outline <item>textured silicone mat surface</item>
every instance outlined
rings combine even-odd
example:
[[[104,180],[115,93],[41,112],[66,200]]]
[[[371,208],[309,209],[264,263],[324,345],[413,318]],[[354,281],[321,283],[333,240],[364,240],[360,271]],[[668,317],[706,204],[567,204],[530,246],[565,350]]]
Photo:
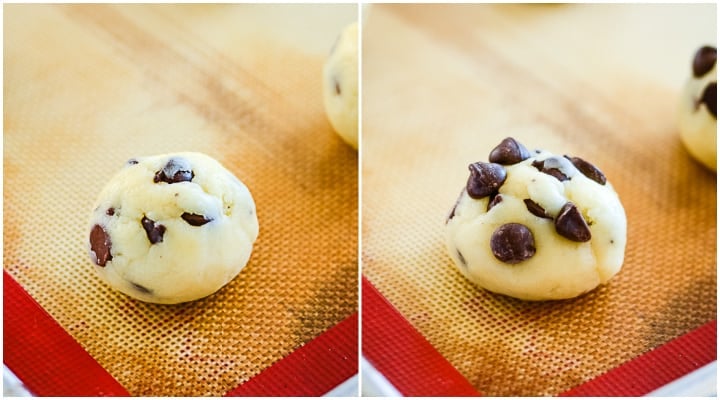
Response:
[[[106,369],[133,395],[223,395],[357,311],[358,268],[357,263],[357,154],[333,133],[322,108],[321,65],[342,27],[358,18],[355,4],[341,5],[71,5],[7,5],[4,12],[4,268]],[[249,264],[238,277],[214,295],[192,303],[170,306],[141,303],[112,290],[97,278],[85,249],[90,208],[101,187],[131,157],[184,150],[201,151],[216,158],[248,185],[255,199],[261,231]]]
[[[716,176],[693,161],[680,143],[674,116],[681,85],[688,78],[694,49],[716,38],[715,6],[519,5],[374,5],[370,10],[363,35],[363,273],[418,331],[483,395],[557,395],[716,318]],[[491,149],[507,136],[513,136],[530,148],[544,148],[557,153],[578,155],[600,167],[614,186],[624,204],[628,221],[628,243],[623,270],[607,285],[576,299],[553,302],[526,302],[486,292],[465,281],[445,252],[444,221],[468,177],[467,164],[486,160]]]

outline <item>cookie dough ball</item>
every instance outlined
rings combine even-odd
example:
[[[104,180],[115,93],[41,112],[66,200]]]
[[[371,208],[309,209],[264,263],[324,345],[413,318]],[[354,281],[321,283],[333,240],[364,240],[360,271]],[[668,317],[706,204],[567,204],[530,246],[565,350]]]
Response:
[[[606,282],[619,272],[623,263],[626,240],[626,219],[624,210],[615,191],[602,172],[590,163],[578,157],[560,156],[541,150],[530,152],[521,144],[511,138],[507,138],[490,153],[489,163],[477,162],[470,165],[470,176],[446,222],[446,243],[449,254],[463,275],[476,284],[491,291],[526,300],[566,299],[581,295]]]
[[[248,262],[259,228],[253,199],[247,187],[216,160],[203,154],[187,152],[132,159],[108,183],[100,193],[91,216],[88,250],[99,276],[113,288],[142,301],[169,304],[191,301],[210,295],[232,280]]]
[[[323,72],[324,102],[326,113],[331,124],[339,136],[354,148],[358,149],[358,23],[352,23],[344,29],[334,46],[324,66]]]
[[[692,66],[692,75],[685,84],[681,97],[679,108],[679,125],[681,138],[687,149],[693,157],[712,170],[716,172],[717,154],[717,94],[716,47],[704,46],[696,52]]]

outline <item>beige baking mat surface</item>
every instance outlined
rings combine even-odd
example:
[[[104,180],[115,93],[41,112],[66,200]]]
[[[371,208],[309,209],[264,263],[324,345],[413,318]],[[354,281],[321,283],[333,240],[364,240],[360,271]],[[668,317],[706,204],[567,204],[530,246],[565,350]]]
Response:
[[[335,136],[324,114],[321,87],[321,66],[342,27],[357,19],[356,5],[120,5],[5,5],[4,16],[4,268],[132,395],[216,396],[225,394],[357,310],[358,264],[357,153]],[[96,195],[128,158],[182,150],[201,151],[215,157],[249,186],[257,206],[261,232],[247,268],[221,291],[203,300],[174,306],[145,304],[113,291],[97,278],[85,249],[89,214]]]
[[[362,245],[363,273],[398,310],[484,395],[555,395],[578,385],[638,355],[716,318],[716,175],[699,167],[681,145],[674,120],[680,85],[689,75],[694,49],[716,37],[715,5],[676,6],[560,5],[374,5],[370,8],[363,38],[363,182]],[[513,136],[528,147],[581,156],[600,167],[619,193],[628,218],[628,243],[624,268],[610,283],[582,297],[566,301],[532,303],[487,293],[467,282],[455,268],[444,247],[444,221],[468,177],[467,164],[486,160],[491,149],[507,136]]]

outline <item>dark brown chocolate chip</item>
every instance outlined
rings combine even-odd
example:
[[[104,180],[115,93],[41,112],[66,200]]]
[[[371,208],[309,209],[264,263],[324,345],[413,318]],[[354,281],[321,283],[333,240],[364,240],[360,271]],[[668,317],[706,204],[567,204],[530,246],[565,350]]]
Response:
[[[466,189],[464,187],[463,189],[460,193],[452,209],[446,219],[446,224],[455,216],[455,212],[458,205]]]
[[[505,165],[511,165],[522,161],[530,157],[530,152],[520,143],[513,138],[509,137],[503,140],[499,145],[492,150],[489,156],[489,162]]]
[[[91,250],[94,254],[94,262],[99,266],[104,267],[108,261],[112,260],[111,248],[112,244],[109,236],[102,226],[95,224],[91,230],[90,239]]]
[[[203,215],[194,214],[185,212],[181,215],[181,218],[187,222],[189,224],[193,226],[201,226],[208,223],[212,221],[212,219],[208,219]]]
[[[469,165],[469,169],[471,173],[466,186],[468,194],[474,199],[478,199],[486,197],[496,192],[504,182],[506,178],[506,172],[503,166],[493,163],[477,162]]]
[[[570,202],[567,202],[560,211],[555,221],[555,227],[558,234],[570,240],[578,242],[588,242],[591,238],[591,232],[585,220],[580,212],[574,204]]]
[[[709,46],[703,46],[696,52],[693,61],[693,75],[698,78],[699,78],[708,73],[712,69],[716,62],[716,48]]]
[[[537,203],[530,199],[523,199],[524,202],[527,208],[530,213],[541,218],[552,219],[552,216],[548,215],[544,208]]]
[[[716,82],[711,82],[704,90],[700,100],[700,104],[705,104],[709,111],[716,120],[717,118],[717,93]]]
[[[194,174],[189,162],[183,158],[171,158],[161,170],[157,171],[154,177],[154,182],[157,183],[162,181],[171,184],[181,182],[192,181]]]
[[[539,171],[552,176],[561,181],[565,181],[569,179],[563,172],[556,168],[549,168],[545,167],[545,161],[540,161],[536,160],[532,162],[532,166],[539,170]]]
[[[115,214],[115,210],[114,207],[111,207],[106,210],[106,215],[111,216],[113,216]]]
[[[592,164],[578,157],[572,157],[565,155],[565,158],[569,160],[581,173],[590,179],[602,185],[606,185],[606,178],[604,174],[596,167]]]
[[[509,223],[501,226],[494,231],[491,237],[490,244],[492,252],[497,259],[508,264],[517,264],[532,257],[536,253],[534,238],[531,231],[524,225],[517,223]]]
[[[341,94],[341,87],[339,81],[336,79],[334,79],[334,86],[336,96]]]
[[[460,249],[456,249],[456,250],[459,260],[461,263],[463,267],[467,267],[467,263],[464,257],[460,251],[458,250]]]
[[[133,282],[130,282],[133,287],[140,292],[144,294],[152,295],[153,293],[153,291],[143,286]]]
[[[157,223],[154,221],[144,216],[142,217],[141,223],[144,229],[151,244],[155,244],[163,241],[163,237],[166,230],[165,226]]]
[[[488,211],[503,201],[503,199],[502,195],[498,193],[491,196],[489,203],[488,201],[487,211]]]

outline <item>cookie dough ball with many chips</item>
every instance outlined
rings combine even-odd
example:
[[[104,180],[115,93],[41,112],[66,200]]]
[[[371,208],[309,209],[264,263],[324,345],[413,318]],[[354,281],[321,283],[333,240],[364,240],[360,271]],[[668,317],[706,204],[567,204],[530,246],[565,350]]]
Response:
[[[716,172],[717,156],[717,90],[716,47],[704,46],[697,51],[694,57],[692,65],[692,74],[685,85],[681,97],[679,108],[679,125],[681,138],[690,154],[707,167]]]
[[[592,164],[578,157],[560,156],[541,150],[530,152],[521,144],[511,138],[507,138],[490,153],[489,162],[477,162],[470,165],[470,176],[446,222],[446,243],[449,254],[463,275],[476,284],[491,291],[526,300],[544,300],[572,298],[587,292],[606,282],[619,272],[623,263],[626,240],[626,217],[618,196],[602,172]]]
[[[340,137],[354,148],[358,149],[358,23],[353,23],[346,27],[337,40],[324,66],[323,73],[324,103],[327,116],[334,129]]]
[[[247,263],[259,230],[254,201],[247,187],[221,164],[209,156],[199,153],[186,152],[131,159],[108,183],[100,193],[91,216],[88,250],[99,276],[113,288],[130,296],[146,302],[170,304],[195,300],[212,294],[233,279]]]

